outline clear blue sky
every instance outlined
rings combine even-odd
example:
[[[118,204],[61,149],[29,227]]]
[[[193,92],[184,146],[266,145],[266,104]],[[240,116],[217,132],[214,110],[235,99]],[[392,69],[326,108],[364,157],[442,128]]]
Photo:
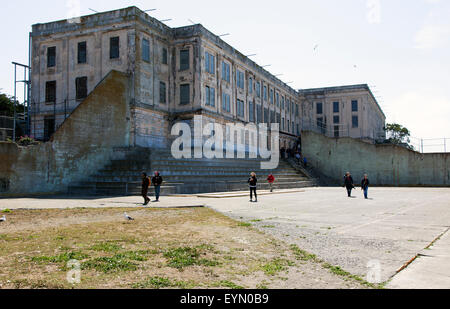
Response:
[[[28,36],[32,24],[53,21],[75,16],[77,11],[82,15],[92,14],[89,8],[99,11],[105,11],[135,5],[144,10],[157,8],[149,14],[159,19],[174,19],[166,23],[173,27],[190,24],[189,19],[202,24],[216,34],[231,33],[223,39],[246,55],[257,53],[253,59],[261,65],[271,64],[268,70],[275,74],[283,74],[280,78],[297,89],[363,83],[370,84],[390,122],[398,122],[409,128],[414,136],[426,138],[433,137],[450,137],[450,0],[281,0],[277,1],[261,0],[231,0],[223,1],[199,0],[186,1],[176,0],[141,1],[104,0],[100,1],[74,0],[52,1],[47,0],[35,1],[15,0],[1,3],[0,16],[0,85],[1,91],[12,94],[13,82],[13,72],[12,61],[27,63],[28,55]],[[75,9],[78,2],[80,9]]]

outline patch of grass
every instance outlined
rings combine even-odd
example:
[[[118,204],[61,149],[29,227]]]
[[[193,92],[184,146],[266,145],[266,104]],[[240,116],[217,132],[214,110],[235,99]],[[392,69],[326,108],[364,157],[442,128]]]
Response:
[[[342,269],[341,267],[332,265],[327,263],[323,263],[322,266],[327,269],[334,274],[345,278],[354,280],[360,283],[361,284],[371,288],[379,289],[383,289],[386,284],[387,283],[377,284],[379,285],[370,283],[358,276],[350,274],[350,273]]]
[[[66,263],[70,261],[71,260],[77,260],[81,261],[86,259],[90,257],[84,253],[71,251],[72,252],[66,252],[56,256],[46,256],[34,257],[30,259],[34,262],[51,264],[54,263]]]
[[[268,263],[261,266],[261,270],[264,271],[265,274],[269,276],[275,276],[277,273],[288,270],[287,266],[292,266],[292,265],[289,261],[282,259],[274,259]]]
[[[264,225],[266,226],[262,226],[262,228],[271,228],[271,229],[276,227],[273,225]]]
[[[201,251],[205,251],[206,247],[210,252],[212,248],[211,246],[207,247],[203,245],[194,248],[188,247],[182,247],[168,250],[164,253],[164,257],[168,260],[168,266],[174,268],[181,270],[186,267],[197,265],[202,266],[214,267],[219,265],[220,263],[217,261],[205,259],[200,259]]]
[[[234,283],[230,281],[224,280],[219,282],[215,284],[214,283],[214,287],[218,287],[227,288],[235,290],[241,290],[245,289],[245,288]]]
[[[250,223],[245,222],[242,222],[238,223],[238,226],[241,227],[252,227],[252,224]]]
[[[264,220],[258,219],[254,220],[252,220],[249,222],[256,223],[261,222]]]
[[[115,256],[111,258],[107,257],[96,258],[85,262],[81,265],[81,270],[89,269],[93,269],[99,272],[108,273],[122,271],[137,271],[138,265],[127,260],[119,256]]]
[[[134,284],[132,284],[132,288],[135,289],[153,289],[174,288],[180,288],[182,289],[191,288],[195,286],[193,283],[190,283],[182,281],[173,281],[170,279],[162,277],[152,277],[142,282]]]
[[[1,212],[5,214],[11,213],[13,212],[9,209],[6,209]]]
[[[301,249],[296,245],[291,245],[290,248],[291,250],[294,254],[297,260],[306,261],[318,261],[317,256],[313,254],[311,254]]]
[[[107,242],[104,242],[96,244],[89,249],[93,251],[106,252],[117,252],[122,249],[121,246],[118,245],[113,243]]]

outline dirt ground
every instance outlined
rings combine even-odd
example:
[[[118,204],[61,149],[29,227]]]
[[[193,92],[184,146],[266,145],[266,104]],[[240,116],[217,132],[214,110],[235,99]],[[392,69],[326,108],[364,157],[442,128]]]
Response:
[[[284,243],[253,228],[251,224],[235,221],[208,208],[163,209],[104,208],[93,209],[13,210],[7,213],[8,221],[0,224],[0,288],[24,289],[95,288],[109,289],[140,288],[174,288],[287,289],[305,289],[330,288],[345,289],[373,287],[362,280],[323,262],[294,245]],[[78,260],[81,270],[81,284],[72,284],[67,281],[67,274],[70,270],[68,263],[72,260]],[[126,221],[124,211],[133,217],[135,221]]]

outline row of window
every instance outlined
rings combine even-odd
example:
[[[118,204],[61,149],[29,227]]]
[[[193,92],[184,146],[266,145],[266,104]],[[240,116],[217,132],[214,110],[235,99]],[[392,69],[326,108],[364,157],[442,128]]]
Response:
[[[120,58],[120,37],[110,37],[110,59],[116,59]],[[87,42],[83,41],[78,43],[77,50],[77,64],[83,64],[87,63]],[[52,46],[47,48],[47,68],[56,67],[56,47]],[[143,39],[141,48],[142,52],[142,59],[145,61],[150,62],[150,41],[147,39]],[[168,64],[168,52],[167,48],[162,48],[162,52],[161,57],[162,64]],[[187,50],[187,55],[185,50],[179,56],[183,55],[182,63],[186,66],[187,62],[187,69],[189,69],[189,50]],[[186,55],[188,60],[186,62]]]
[[[275,93],[273,89],[270,89],[270,96],[268,94],[268,87],[264,85],[263,90],[263,97],[266,102],[270,98],[270,103],[273,104],[276,102],[277,107],[281,107],[284,111],[285,107],[289,110],[295,111],[292,106],[296,104],[289,99],[285,99],[282,95],[280,101],[280,95],[277,91],[276,96],[276,100],[274,99]],[[209,53],[210,52],[205,52],[205,71],[210,74],[215,75],[215,69],[216,57]],[[257,81],[255,84],[253,77],[249,77],[248,84],[249,94],[253,94],[253,91],[256,90],[256,96],[261,98],[261,82]],[[222,61],[222,79],[230,84],[231,81],[231,67],[229,63]],[[241,89],[245,89],[245,74],[240,70],[236,70],[236,86]]]
[[[82,100],[86,98],[88,94],[88,77],[79,77],[75,79],[76,93],[76,100]],[[56,81],[46,81],[45,95],[45,99],[46,103],[56,103]],[[165,104],[167,103],[167,88],[165,82],[160,82],[160,103]],[[213,101],[215,97],[214,91],[211,96]]]
[[[316,103],[316,111],[317,115],[320,115],[324,113],[324,107],[323,103]],[[358,112],[359,110],[359,102],[356,100],[352,100],[351,104],[352,108],[352,112]],[[333,102],[333,113],[340,113],[340,102]]]
[[[323,117],[318,117],[317,120],[317,127],[326,129],[327,124]],[[359,128],[359,116],[354,115],[353,117],[352,115],[352,129]],[[334,116],[333,119],[333,124],[335,125],[339,125],[340,123],[340,117],[338,116]]]
[[[79,77],[75,79],[76,95],[76,100],[82,100],[87,97],[88,93],[88,89],[87,84],[88,80],[87,77]],[[57,85],[56,81],[48,81],[47,83],[46,81],[45,94],[45,102],[48,103],[56,103],[56,89]]]

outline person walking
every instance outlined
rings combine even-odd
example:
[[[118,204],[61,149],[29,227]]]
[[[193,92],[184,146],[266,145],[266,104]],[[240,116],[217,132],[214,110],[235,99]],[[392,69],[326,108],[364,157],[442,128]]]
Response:
[[[368,175],[366,174],[362,180],[361,184],[361,188],[363,192],[364,190],[364,195],[365,199],[368,199],[368,191],[370,183],[369,178],[368,180]]]
[[[257,203],[257,178],[255,172],[251,173],[251,176],[248,181],[250,188],[250,198],[251,198],[250,202],[253,202],[253,192],[255,196],[255,203]]]
[[[301,163],[301,156],[300,152],[297,152],[296,154],[297,164],[300,165]]]
[[[275,181],[275,177],[271,174],[270,174],[267,179],[267,180],[269,184],[271,194],[273,191],[273,185]]]
[[[351,172],[347,172],[344,178],[344,186],[347,190],[348,196],[350,199],[352,191],[355,188],[353,179],[350,173]]]
[[[148,196],[148,192],[150,185],[150,180],[146,173],[144,171],[142,174],[142,196],[144,199],[144,203],[143,205],[145,206],[149,204],[151,200]]]
[[[161,186],[163,182],[163,178],[161,177],[159,172],[155,172],[155,176],[152,179],[152,183],[155,188],[155,195],[156,201],[154,202],[159,202],[160,195],[161,191]]]

